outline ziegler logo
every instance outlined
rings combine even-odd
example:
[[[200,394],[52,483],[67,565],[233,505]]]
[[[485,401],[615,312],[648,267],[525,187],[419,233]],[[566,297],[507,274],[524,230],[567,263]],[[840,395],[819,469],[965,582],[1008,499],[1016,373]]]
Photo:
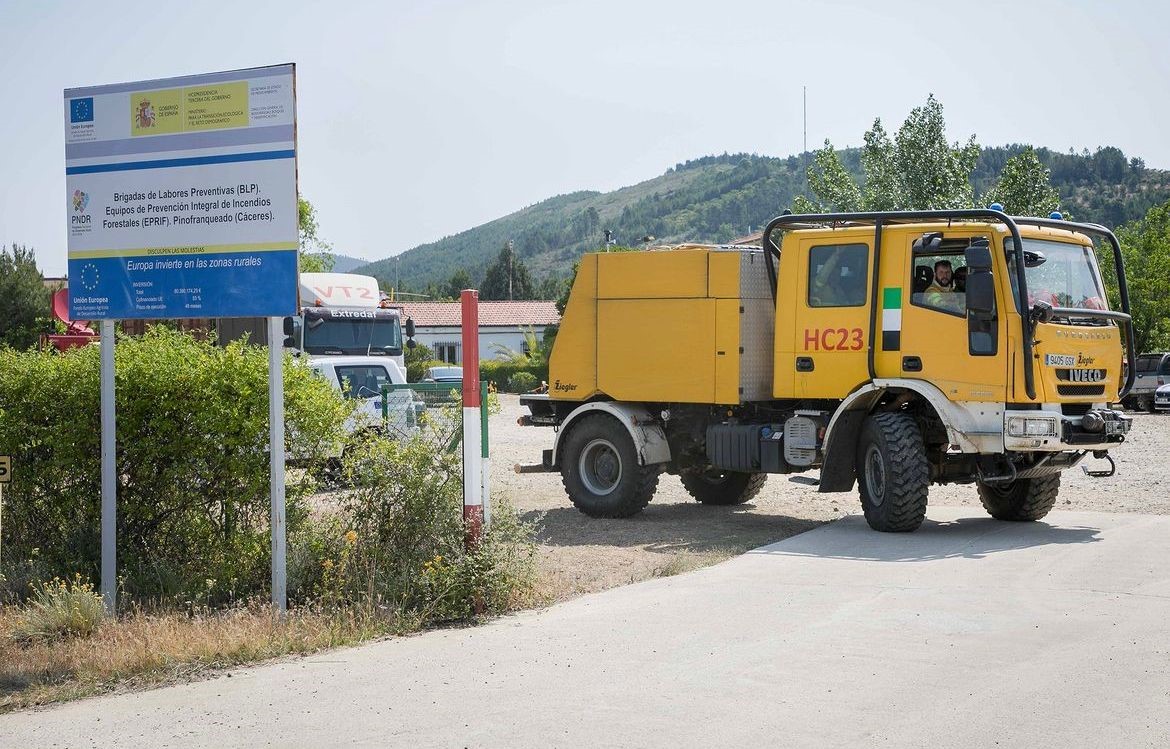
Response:
[[[569,383],[562,384],[558,379],[554,383],[554,391],[570,392],[574,391],[578,389],[578,385]]]

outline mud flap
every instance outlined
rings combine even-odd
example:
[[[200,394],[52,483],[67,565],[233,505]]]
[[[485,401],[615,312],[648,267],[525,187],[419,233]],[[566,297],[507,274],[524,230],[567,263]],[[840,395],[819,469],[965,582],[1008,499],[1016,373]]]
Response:
[[[820,474],[819,493],[849,492],[853,490],[856,479],[856,456],[862,423],[869,414],[866,410],[845,411],[839,415],[824,450],[824,460]]]

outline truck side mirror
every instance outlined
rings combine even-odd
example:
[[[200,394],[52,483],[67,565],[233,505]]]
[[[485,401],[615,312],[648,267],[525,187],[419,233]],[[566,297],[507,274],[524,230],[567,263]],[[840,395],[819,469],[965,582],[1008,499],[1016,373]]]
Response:
[[[990,246],[986,239],[975,239],[965,251],[965,260],[967,267],[967,273],[965,289],[967,306],[969,354],[975,356],[988,356],[996,354],[998,347],[998,329],[996,322],[995,284]]]
[[[994,275],[992,271],[992,259],[989,244],[985,241],[976,240],[965,250],[965,260],[967,268],[966,295],[967,309],[975,315],[989,317],[995,313],[995,296]]]
[[[412,318],[408,318],[405,323],[405,328],[406,334],[408,338],[413,338],[415,335],[415,324]]]
[[[293,336],[294,332],[294,323],[292,317],[285,317],[283,320],[283,332],[285,336]],[[286,343],[285,345],[290,345]]]

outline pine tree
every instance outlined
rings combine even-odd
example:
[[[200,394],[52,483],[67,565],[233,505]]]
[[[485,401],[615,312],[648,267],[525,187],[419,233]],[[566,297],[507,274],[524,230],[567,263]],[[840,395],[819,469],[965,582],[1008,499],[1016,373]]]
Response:
[[[36,266],[34,251],[24,246],[12,244],[10,249],[0,246],[0,344],[19,349],[26,349],[36,344],[42,331],[46,333],[50,311],[50,292],[46,289],[42,275]]]
[[[516,257],[511,241],[503,247],[494,263],[487,268],[480,292],[480,300],[530,300],[535,298],[535,292],[531,278],[526,267],[520,259]]]

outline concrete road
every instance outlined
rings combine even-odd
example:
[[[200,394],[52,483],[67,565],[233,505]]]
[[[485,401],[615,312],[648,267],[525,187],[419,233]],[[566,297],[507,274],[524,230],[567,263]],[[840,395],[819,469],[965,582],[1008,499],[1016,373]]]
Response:
[[[912,535],[876,535],[854,516],[696,573],[641,583],[471,628],[437,631],[269,666],[239,670],[215,680],[137,694],[94,699],[48,710],[0,717],[0,747],[347,746],[457,747],[700,746],[1156,746],[1170,746],[1170,517],[1056,512],[1045,524],[1007,524],[984,519],[975,508],[934,508],[922,530]]]

